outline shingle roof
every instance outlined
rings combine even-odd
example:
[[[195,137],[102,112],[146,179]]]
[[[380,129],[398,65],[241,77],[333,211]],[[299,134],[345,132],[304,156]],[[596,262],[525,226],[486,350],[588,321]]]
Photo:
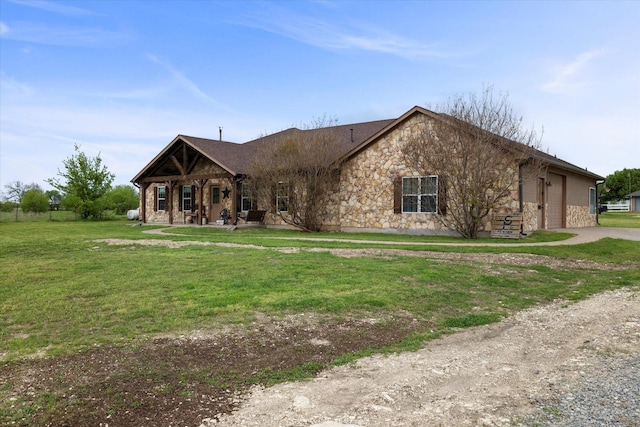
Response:
[[[246,168],[255,151],[256,147],[244,144],[240,144],[224,141],[188,136],[180,135],[181,139],[206,156],[212,161],[216,163],[234,175],[245,173]]]
[[[166,161],[168,154],[175,145],[181,141],[187,144],[195,150],[223,168],[233,175],[242,175],[246,174],[253,158],[261,146],[299,135],[310,135],[315,132],[325,131],[325,129],[317,129],[303,130],[296,128],[292,128],[265,136],[240,144],[231,142],[183,135],[179,135],[168,145],[146,166],[131,181],[137,182],[149,174],[159,162]],[[413,114],[424,114],[437,119],[442,119],[441,115],[420,107],[414,107],[399,118],[333,126],[329,128],[339,141],[334,160],[341,158],[347,158],[364,149],[382,135],[401,123]],[[538,150],[534,155],[549,164],[585,175],[595,179],[603,179],[603,177]]]

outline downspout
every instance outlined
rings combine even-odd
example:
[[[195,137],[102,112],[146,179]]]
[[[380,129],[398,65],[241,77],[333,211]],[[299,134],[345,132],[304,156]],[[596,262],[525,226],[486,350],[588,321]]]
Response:
[[[603,184],[607,181],[605,180],[595,180],[596,187],[596,198],[595,202],[596,224],[600,226],[599,219],[599,199],[598,186],[599,184]],[[604,189],[604,184],[603,187]]]
[[[139,219],[141,223],[145,223],[145,219],[144,217],[145,211],[144,207],[146,200],[146,188],[144,195],[140,186],[137,182],[133,182],[134,187],[138,188],[139,194]]]
[[[518,189],[519,207],[519,213],[523,213],[524,209],[523,198],[523,173],[522,169],[523,167],[522,162],[519,166],[519,185]]]
[[[520,232],[521,236],[527,236],[524,232],[524,215],[523,210],[524,212],[523,195],[523,163],[520,163],[519,166],[519,172],[518,170],[519,176],[518,194],[519,202],[519,211],[521,215]]]

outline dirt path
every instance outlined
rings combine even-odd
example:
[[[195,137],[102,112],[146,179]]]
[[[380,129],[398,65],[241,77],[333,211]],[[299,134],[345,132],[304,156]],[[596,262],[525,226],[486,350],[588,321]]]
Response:
[[[335,368],[310,381],[282,384],[266,389],[257,388],[233,415],[223,417],[219,422],[204,420],[202,426],[317,426],[327,427],[350,426],[436,426],[465,425],[508,426],[515,417],[529,412],[535,404],[543,401],[554,393],[565,391],[597,370],[602,357],[626,357],[640,354],[640,291],[636,289],[607,292],[575,304],[558,303],[525,311],[499,323],[470,329],[429,343],[423,350],[386,357],[376,356],[360,360],[353,365]]]

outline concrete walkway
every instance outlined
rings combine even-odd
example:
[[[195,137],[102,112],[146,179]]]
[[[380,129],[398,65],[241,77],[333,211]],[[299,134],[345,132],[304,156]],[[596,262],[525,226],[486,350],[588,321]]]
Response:
[[[591,227],[584,228],[569,228],[554,230],[558,232],[565,232],[575,234],[575,236],[565,240],[560,241],[529,243],[525,240],[519,243],[471,242],[467,243],[413,242],[370,240],[342,239],[303,237],[269,237],[272,239],[298,241],[335,242],[343,242],[365,244],[401,245],[406,246],[422,246],[426,245],[435,246],[467,246],[490,247],[509,247],[532,246],[556,246],[580,244],[594,242],[606,237],[636,241],[640,241],[640,228]],[[166,229],[152,229],[143,231],[144,233],[160,235],[171,235],[172,233]]]
[[[498,243],[488,242],[450,243],[428,242],[401,242],[369,240],[342,239],[290,237],[274,237],[274,239],[288,240],[321,241],[330,241],[356,243],[377,244],[412,246],[412,245],[421,246],[427,245],[432,246],[467,246],[490,247],[510,247],[533,246],[556,246],[580,244],[594,242],[606,237],[636,241],[640,241],[640,228],[589,227],[584,228],[569,228],[553,230],[559,232],[565,232],[575,234],[575,236],[565,240],[559,241],[530,243],[526,243],[526,240],[520,243]]]

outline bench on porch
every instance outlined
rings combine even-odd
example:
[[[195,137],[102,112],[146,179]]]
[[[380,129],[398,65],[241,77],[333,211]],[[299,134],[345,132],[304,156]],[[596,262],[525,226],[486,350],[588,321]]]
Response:
[[[242,219],[246,222],[263,222],[265,217],[266,211],[267,210],[249,210],[251,211],[242,212],[238,213],[238,218]]]
[[[197,205],[195,205],[191,211],[183,211],[184,216],[183,221],[183,223],[187,224],[187,219],[189,219],[189,223],[191,223],[195,221],[196,224],[200,224],[201,220],[198,216],[199,214]],[[203,206],[202,211],[202,218],[207,218],[206,212],[206,208],[207,207]]]

